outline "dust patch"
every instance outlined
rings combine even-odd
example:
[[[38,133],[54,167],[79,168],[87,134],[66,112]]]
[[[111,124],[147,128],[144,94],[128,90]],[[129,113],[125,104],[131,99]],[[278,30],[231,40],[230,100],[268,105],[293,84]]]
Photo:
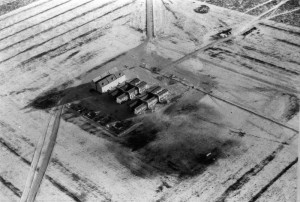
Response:
[[[120,163],[129,169],[133,174],[143,177],[150,177],[157,174],[177,174],[180,176],[193,176],[199,174],[204,171],[206,167],[214,163],[219,158],[224,158],[228,152],[235,154],[234,146],[240,145],[238,141],[232,137],[228,138],[224,136],[225,132],[226,126],[221,116],[213,107],[190,100],[181,101],[169,106],[166,110],[152,114],[144,115],[135,120],[143,123],[141,127],[127,135],[122,143],[123,147],[119,145],[110,145],[110,148],[115,154]]]

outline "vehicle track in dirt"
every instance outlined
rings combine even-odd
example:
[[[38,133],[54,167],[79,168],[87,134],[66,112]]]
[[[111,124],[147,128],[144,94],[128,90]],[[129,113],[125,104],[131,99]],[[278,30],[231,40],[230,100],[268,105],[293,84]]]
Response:
[[[51,10],[63,5],[68,3],[73,0],[68,0],[66,1],[54,6],[42,11],[37,14],[31,16],[23,19],[19,21],[5,27],[2,27],[0,30],[1,31],[2,31],[8,28],[16,25],[24,21],[37,16]],[[8,37],[10,37],[8,36],[4,38],[1,38],[0,41]]]
[[[153,0],[146,0],[146,30],[147,38],[148,40],[152,40],[155,36],[154,29],[153,12]]]

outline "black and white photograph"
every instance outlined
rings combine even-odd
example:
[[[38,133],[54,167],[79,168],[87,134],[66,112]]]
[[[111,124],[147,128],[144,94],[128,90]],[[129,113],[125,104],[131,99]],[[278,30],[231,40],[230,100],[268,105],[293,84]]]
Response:
[[[298,150],[300,90],[300,0],[0,0],[0,202],[295,202],[300,201],[299,179]]]

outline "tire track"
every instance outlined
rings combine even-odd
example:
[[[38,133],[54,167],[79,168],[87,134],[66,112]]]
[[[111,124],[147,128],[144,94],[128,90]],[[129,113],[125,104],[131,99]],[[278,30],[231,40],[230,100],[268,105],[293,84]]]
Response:
[[[154,29],[153,14],[153,0],[146,0],[146,31],[148,40],[150,40],[154,38],[155,37],[154,33]]]
[[[59,24],[55,26],[53,26],[47,29],[42,31],[43,32],[35,33],[35,34],[20,41],[14,43],[1,49],[0,50],[1,51],[6,50],[6,49],[18,44],[19,44],[22,42],[27,41],[27,40],[35,37],[40,35],[41,34],[49,31],[60,26],[72,21],[87,14],[83,13],[82,14],[71,19],[65,22]],[[65,11],[66,12],[60,13],[58,14],[41,22],[38,23],[23,29],[24,30],[21,30],[12,34],[1,39],[0,40],[1,41],[7,38],[17,34],[33,27],[41,24],[45,22],[55,18],[66,13],[76,9],[82,6],[92,2],[96,0],[90,0],[73,8]],[[97,8],[99,8],[98,6]],[[91,11],[92,13],[92,10]]]
[[[129,13],[121,16],[120,16],[112,20],[112,21],[116,21],[121,19],[124,18],[128,17],[128,16],[132,15],[132,12]]]
[[[22,160],[25,164],[30,165],[30,161],[29,161],[23,157],[19,154],[17,149],[9,143],[5,141],[1,136],[0,138],[0,144],[16,156],[21,159],[21,162]]]
[[[181,18],[178,16],[177,16],[176,12],[172,10],[168,4],[169,3],[167,3],[163,0],[161,0],[164,7],[167,11],[171,13],[174,18],[175,18],[176,22],[171,23],[176,27],[182,31],[183,31],[183,33],[187,35],[190,41],[194,42],[195,44],[199,44],[199,39],[192,34],[186,31],[185,30],[183,26],[183,24],[182,26],[178,20]]]
[[[261,20],[262,21],[264,17],[264,16],[278,8],[278,7],[284,3],[285,2],[281,2],[281,3],[269,10],[257,16],[251,21],[246,24],[241,24],[235,32],[230,36],[216,40],[201,47],[191,52],[176,60],[171,62],[168,64],[164,65],[164,68],[170,68],[194,56],[199,53],[204,51],[209,48],[222,43],[227,43],[225,42],[231,41],[244,33],[248,30],[252,28],[257,24],[262,24]]]
[[[74,172],[73,172],[68,168],[60,161],[56,158],[55,157],[50,161],[55,165],[56,165],[61,169],[63,173],[65,173],[69,176],[70,176],[73,181],[78,183],[79,187],[86,193],[91,193],[94,191],[105,198],[105,200],[110,201],[112,197],[112,196],[105,192],[98,189],[97,185],[95,184],[87,178],[80,175]],[[98,195],[93,194],[96,196]]]
[[[0,144],[6,148],[9,151],[17,157],[21,159],[21,161],[22,161],[29,166],[31,165],[30,161],[29,161],[23,157],[22,156],[16,148],[9,143],[5,141],[1,136],[0,138]],[[46,175],[47,180],[48,178],[52,180],[49,180],[53,186],[54,186],[65,193],[67,195],[74,199],[74,198],[78,198],[77,195],[78,194],[73,193],[69,190],[66,188],[61,184],[50,177],[51,176]],[[21,192],[22,194],[21,190],[20,193],[19,197],[21,197]]]
[[[286,40],[275,38],[276,40],[282,42],[282,43],[286,43],[286,44],[300,48],[300,45],[295,43],[290,42]]]
[[[220,48],[211,47],[207,49],[204,52],[211,50],[212,51],[220,51],[216,54],[224,54],[224,53],[229,56],[233,57],[235,56],[239,56],[250,61],[264,65],[263,66],[263,67],[266,65],[274,69],[278,69],[280,71],[287,72],[291,74],[298,75],[299,75],[299,72],[293,70],[287,69],[283,67],[267,62],[250,56],[241,54],[239,53],[234,53],[228,50]],[[259,51],[251,48],[252,51],[263,54],[265,52],[257,52]],[[272,57],[276,58],[276,57],[269,55]],[[250,50],[248,49],[244,47],[245,49]]]
[[[258,200],[256,199],[259,199],[262,195],[263,194],[267,191],[270,186],[271,186],[284,174],[293,166],[298,162],[298,158],[297,158],[286,167],[278,174],[266,185],[253,197],[252,198],[252,199],[248,201],[250,202],[254,202]]]
[[[174,17],[177,21],[179,18],[175,12],[170,8],[164,0],[161,0],[162,3],[166,10],[170,12]]]
[[[71,198],[75,201],[77,202],[81,202],[84,200],[79,199],[81,198],[77,196],[69,191],[66,187],[59,183],[49,176],[48,175],[44,177],[49,180],[52,184],[62,192],[69,196]]]
[[[269,121],[285,128],[295,132],[299,133],[299,130],[296,128],[292,126],[286,125],[282,122],[266,116],[257,112],[251,110],[243,106],[221,97],[212,93],[213,92],[208,92],[202,89],[187,82],[185,82],[179,79],[173,78],[175,80],[185,86],[186,86],[190,87],[211,97],[233,106],[234,106],[242,110],[259,117],[261,118]],[[162,73],[156,73],[163,77],[168,78],[169,78],[169,75],[166,75]],[[151,70],[145,67],[139,67],[148,71],[152,71]],[[208,59],[207,62],[209,62]],[[295,92],[298,93],[298,91]]]
[[[239,190],[247,183],[251,180],[251,177],[256,175],[266,166],[272,161],[274,160],[277,155],[284,147],[283,143],[282,145],[281,143],[277,148],[276,150],[275,150],[258,164],[253,167],[249,170],[242,176],[238,179],[237,178],[236,182],[229,186],[223,193],[216,201],[217,202],[224,202],[232,193],[237,191]]]
[[[49,59],[52,59],[57,57],[69,51],[82,46],[83,45],[87,44],[99,38],[100,37],[106,35],[102,32],[98,33],[99,29],[101,32],[101,28],[97,28],[82,34],[59,46],[41,53],[30,58],[20,63],[17,67],[19,67],[30,64],[39,59],[47,55],[49,55]],[[47,61],[47,59],[43,60],[46,61]]]
[[[100,16],[86,22],[69,30],[62,33],[47,40],[38,44],[36,44],[32,46],[21,52],[17,53],[17,54],[5,59],[1,61],[0,60],[0,64],[1,64],[21,54],[31,50],[40,46],[52,40],[68,33],[81,27],[94,21],[98,20],[103,17],[123,8],[128,6],[136,1],[137,0],[134,0],[129,3],[128,3],[116,8],[116,9],[109,11],[106,13]],[[109,5],[110,4],[116,2],[114,1],[107,3],[101,6],[100,7],[102,8]],[[43,52],[33,57],[35,57],[39,57],[37,56],[42,55],[46,52]],[[32,56],[32,58],[28,59],[29,60],[33,58]],[[99,7],[97,8],[99,9]]]
[[[300,36],[300,32],[295,31],[282,28],[273,26],[265,23],[259,23],[259,25],[273,29],[278,30],[291,34],[291,35]]]
[[[259,82],[263,84],[265,84],[273,88],[274,88],[275,86],[276,90],[280,90],[285,92],[294,93],[299,93],[296,89],[292,89],[287,87],[283,87],[282,85],[278,85],[278,84],[267,81],[265,79],[261,79],[256,77],[249,74],[243,73],[236,70],[220,64],[221,63],[214,62],[213,60],[209,60],[199,56],[196,57],[202,62],[208,63],[213,65],[219,68],[221,68],[234,73],[245,77]]]
[[[10,182],[5,179],[1,176],[0,177],[0,182],[6,187],[12,191],[16,196],[20,198],[22,194],[22,192]]]
[[[106,61],[99,65],[98,65],[87,71],[81,75],[80,74],[77,78],[76,76],[76,79],[81,79],[85,77],[87,75],[93,71],[102,67],[114,61],[127,54],[127,52],[130,52],[128,51],[126,52],[124,52]]]
[[[55,165],[56,165],[58,169],[65,171],[68,176],[71,176],[71,180],[79,184],[82,189],[86,190],[86,193],[90,193],[87,191],[91,190],[94,191],[104,198],[108,201],[110,201],[111,197],[110,195],[109,195],[105,192],[99,189],[92,181],[87,178],[81,176],[76,173],[73,172],[68,168],[61,162],[56,158],[55,157],[50,161]],[[1,137],[0,138],[0,144],[10,152],[12,153],[19,158],[26,164],[30,166],[31,162],[24,158],[20,153],[17,148],[6,141]],[[59,189],[64,191],[67,195],[74,199],[76,198],[80,201],[81,197],[77,194],[73,193],[70,191],[64,186],[46,174],[45,177],[51,181],[51,183]],[[26,141],[30,146],[34,143]],[[19,197],[21,197],[22,193],[21,191]]]
[[[300,63],[298,61],[290,60],[286,60],[282,57],[278,56],[279,55],[274,54],[261,50],[255,48],[250,46],[240,44],[242,47],[243,48],[249,51],[253,51],[253,52],[257,53],[271,57],[275,58],[279,60],[283,60],[282,61],[291,63],[295,64],[300,65]],[[291,42],[286,41],[289,43]],[[300,48],[300,45],[299,46]]]
[[[32,9],[45,4],[50,2],[54,0],[49,0],[44,2],[43,2],[34,6],[23,10],[19,12],[15,13],[14,14],[1,19],[0,18],[0,22],[4,20],[6,20],[6,19],[19,14],[21,13]]]
[[[48,11],[58,7],[67,3],[73,0],[67,0],[67,1],[62,3],[49,8],[41,12],[38,12],[40,13],[34,15],[21,20],[22,21],[19,21],[8,26],[1,28],[0,31],[2,31],[17,24],[22,22],[28,19],[32,18]],[[6,37],[1,39],[0,40],[0,41],[6,38],[8,38]],[[12,35],[7,36],[9,37],[10,36]]]

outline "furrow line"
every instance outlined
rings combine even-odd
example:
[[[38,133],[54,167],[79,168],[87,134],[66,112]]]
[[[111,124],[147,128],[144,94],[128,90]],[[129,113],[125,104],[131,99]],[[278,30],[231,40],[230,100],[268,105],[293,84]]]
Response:
[[[21,20],[22,21],[19,21],[17,22],[2,28],[0,30],[1,31],[8,28],[13,26],[26,20],[32,18],[48,11],[58,7],[67,3],[73,0],[67,0],[67,1],[62,3],[49,8],[34,15]],[[1,39],[0,40],[0,41],[10,36],[12,36],[10,35],[6,37]],[[11,34],[13,35],[15,34]]]

